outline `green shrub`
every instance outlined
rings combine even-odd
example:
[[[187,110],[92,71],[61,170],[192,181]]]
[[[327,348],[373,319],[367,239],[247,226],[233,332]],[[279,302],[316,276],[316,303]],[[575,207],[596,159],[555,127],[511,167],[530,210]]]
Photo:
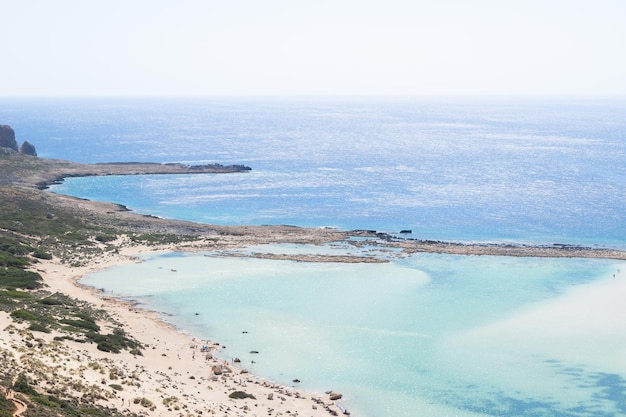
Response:
[[[3,252],[0,252],[0,266],[11,267],[25,267],[30,263],[25,259],[14,256],[11,254]]]
[[[78,312],[74,315],[78,318],[83,320],[87,322],[94,323],[96,321],[90,314],[82,312]]]
[[[0,246],[0,251],[8,253],[14,255],[25,255],[29,253],[32,249],[28,246],[21,243],[16,240],[11,240],[4,238]]]
[[[117,239],[117,236],[115,235],[97,235],[95,238],[95,240],[99,242],[106,243],[113,241]]]
[[[103,341],[97,343],[97,349],[105,352],[116,353],[120,353],[121,351],[120,346],[111,342],[107,340],[103,340]]]
[[[152,408],[155,407],[153,403],[149,400],[144,397],[140,398],[134,398],[133,401],[134,404],[139,404],[144,407],[148,408]]]
[[[62,301],[52,297],[47,297],[40,300],[41,305],[42,304],[50,306],[58,305],[62,305],[66,304]]]
[[[31,400],[32,399],[36,402],[44,406],[51,408],[61,408],[63,404],[61,400],[56,397],[49,395],[50,396],[36,395],[35,396],[31,396]]]
[[[31,323],[28,329],[32,331],[36,331],[46,333],[50,333],[51,331],[48,327],[43,324],[39,323]]]
[[[16,299],[29,299],[33,298],[32,294],[31,294],[27,292],[15,290],[7,290],[5,291],[0,291],[0,297],[4,297]]]
[[[123,329],[115,329],[113,333],[111,334],[104,335],[92,332],[87,333],[86,337],[97,344],[98,349],[105,352],[119,353],[124,349],[130,349],[132,354],[141,355],[141,352],[139,351],[140,345],[139,343],[125,336]]]
[[[13,318],[17,320],[32,321],[37,321],[40,317],[29,311],[21,309],[18,310],[14,311],[10,314]]]
[[[52,255],[40,249],[36,249],[33,253],[33,255],[34,257],[39,259],[50,260],[52,259]]]
[[[169,407],[171,405],[177,402],[178,402],[178,398],[174,396],[169,397],[165,398],[162,401],[164,405]]]
[[[12,402],[4,397],[5,396],[0,395],[0,417],[13,417],[13,412],[15,411],[15,407]]]
[[[43,286],[43,282],[42,278],[38,273],[27,271],[14,267],[8,267],[4,268],[0,267],[0,287],[9,288],[37,289]]]
[[[30,384],[27,378],[24,374],[20,374],[16,380],[13,386],[13,390],[19,392],[23,393],[27,395],[37,395],[37,393],[34,389]]]
[[[82,320],[84,319],[75,320],[67,319],[63,319],[58,322],[77,328],[89,330],[94,331],[96,332],[100,330],[100,327],[92,321]]]
[[[255,399],[254,395],[241,391],[233,391],[229,396],[229,398],[236,399],[244,399],[248,398]]]
[[[1,296],[1,293],[0,295],[0,305],[7,306],[13,306],[17,304],[17,302],[10,298],[4,297]]]

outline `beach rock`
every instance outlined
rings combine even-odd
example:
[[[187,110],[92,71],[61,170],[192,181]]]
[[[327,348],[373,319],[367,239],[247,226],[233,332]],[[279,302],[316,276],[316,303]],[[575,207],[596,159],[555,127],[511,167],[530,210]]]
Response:
[[[15,132],[10,126],[6,125],[0,125],[0,147],[3,147],[12,149],[15,151],[19,151],[17,142],[15,138]]]
[[[333,401],[334,401],[338,400],[342,398],[342,394],[337,392],[331,392],[329,395],[329,399]]]
[[[35,145],[33,145],[27,141],[25,141],[19,149],[19,152],[23,154],[33,156],[37,156],[36,150],[34,146]]]

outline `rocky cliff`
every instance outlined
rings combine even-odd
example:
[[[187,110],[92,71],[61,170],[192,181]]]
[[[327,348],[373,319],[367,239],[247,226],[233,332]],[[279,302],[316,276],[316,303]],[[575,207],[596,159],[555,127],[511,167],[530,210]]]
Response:
[[[9,148],[18,151],[18,144],[16,140],[14,130],[10,126],[6,125],[0,125],[0,147]]]
[[[6,125],[0,125],[0,151],[5,151],[8,149],[24,154],[33,156],[37,156],[36,150],[34,146],[26,140],[19,148],[15,136],[15,132],[10,126]]]

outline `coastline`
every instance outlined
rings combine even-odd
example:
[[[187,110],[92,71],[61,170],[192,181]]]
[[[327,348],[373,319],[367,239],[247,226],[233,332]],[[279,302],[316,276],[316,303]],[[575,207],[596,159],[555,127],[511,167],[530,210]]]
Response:
[[[203,361],[199,348],[203,345],[213,346],[214,341],[200,341],[167,323],[157,312],[138,308],[131,302],[108,296],[94,288],[82,286],[77,281],[86,274],[115,266],[138,261],[137,255],[175,252],[179,250],[177,246],[157,247],[141,245],[123,248],[118,255],[99,260],[82,268],[72,269],[68,274],[52,262],[40,269],[50,277],[61,275],[59,282],[69,287],[59,289],[91,303],[109,311],[132,334],[149,345],[146,363],[142,363],[142,375],[167,375],[167,383],[158,380],[153,386],[152,378],[138,379],[142,386],[152,388],[137,390],[132,395],[147,398],[155,404],[165,396],[181,398],[190,389],[194,388],[194,382],[186,380],[192,378],[198,382],[198,390],[187,399],[197,407],[196,412],[204,404],[204,413],[218,410],[226,415],[246,416],[258,409],[259,413],[270,415],[287,415],[308,416],[329,415],[329,410],[342,414],[341,402],[331,401],[328,395],[301,391],[293,386],[282,386],[258,376],[247,374],[232,364],[227,364],[234,372],[215,381],[209,378],[212,366],[224,363],[217,360]],[[609,275],[570,291],[564,295],[535,306],[527,313],[463,336],[456,342],[480,344],[482,332],[520,338],[519,344],[526,344],[533,338],[534,329],[552,325],[552,329],[544,337],[553,338],[556,346],[559,338],[570,338],[580,345],[584,340],[583,336],[577,336],[577,327],[583,324],[585,331],[607,338],[609,344],[611,335],[626,329],[619,319],[623,310],[621,300],[626,293],[626,264],[617,264],[618,269],[613,278]],[[224,394],[235,390],[242,390],[255,396],[255,400],[237,401],[229,398]],[[622,352],[619,348],[598,352],[598,357],[609,354],[617,360]],[[130,369],[144,358],[135,361],[121,360],[114,366]],[[107,357],[94,350],[93,358],[101,357],[105,362]],[[141,406],[124,408],[134,412],[141,412]],[[158,408],[149,415],[179,415],[161,413]],[[207,393],[203,393],[204,384],[211,387]],[[145,392],[153,389],[156,394],[152,397]],[[116,401],[122,399],[119,395],[108,401]],[[363,411],[352,415],[367,416]],[[524,329],[523,337],[518,333],[518,329]],[[599,322],[604,323],[600,329],[596,328]],[[536,345],[544,345],[543,338]],[[214,391],[225,393],[218,396]],[[205,404],[220,404],[212,407]],[[163,385],[171,384],[166,390]],[[609,366],[605,371],[612,372]]]
[[[94,289],[81,286],[77,281],[86,274],[116,265],[137,261],[137,254],[152,252],[214,250],[271,242],[322,243],[341,240],[345,234],[330,230],[309,230],[286,226],[260,227],[220,227],[139,215],[117,204],[96,202],[47,192],[45,186],[69,176],[86,175],[134,175],[154,173],[151,168],[161,169],[160,164],[118,164],[86,165],[6,153],[0,155],[1,187],[6,224],[0,228],[3,236],[42,243],[44,239],[24,233],[24,223],[10,219],[23,211],[21,207],[35,203],[33,214],[43,212],[47,223],[68,222],[69,230],[86,224],[113,234],[115,241],[100,242],[92,236],[88,241],[97,248],[82,247],[70,242],[69,253],[62,246],[52,250],[60,252],[48,260],[38,258],[29,269],[42,277],[46,293],[60,293],[104,311],[128,334],[143,346],[142,355],[135,355],[125,350],[116,354],[98,350],[95,344],[63,339],[66,331],[39,332],[30,330],[28,321],[16,320],[6,311],[0,311],[0,352],[10,380],[4,381],[8,400],[18,379],[25,376],[43,393],[56,393],[60,401],[69,401],[78,406],[91,404],[114,415],[186,416],[191,415],[292,415],[316,417],[341,412],[327,395],[311,396],[291,387],[281,386],[249,374],[244,369],[208,356],[218,346],[212,341],[199,341],[164,322],[157,313],[137,308],[131,303],[105,296]],[[166,174],[171,172],[201,174],[204,170],[194,169],[191,173],[186,166],[168,165]],[[17,408],[21,401],[33,407],[39,406],[20,391],[12,400]],[[150,240],[151,236],[173,238],[174,244]],[[250,398],[233,399],[228,396],[239,391]],[[208,352],[201,352],[203,345],[209,346]],[[113,329],[110,323],[97,323]],[[43,233],[35,225],[34,233]]]
[[[367,241],[349,241],[356,246],[371,245],[399,249],[408,254],[421,252],[466,255],[491,255],[495,256],[593,258],[626,260],[626,250],[595,248],[559,243],[548,245],[518,245],[506,243],[464,243],[444,241],[423,240],[416,238],[406,238],[374,230],[341,230],[330,228],[309,228],[286,225],[252,226],[222,226],[159,218],[149,215],[138,214],[119,204],[87,200],[45,191],[48,186],[69,177],[121,175],[174,174],[216,174],[246,172],[251,169],[242,165],[223,166],[219,165],[190,166],[179,164],[128,163],[83,164],[60,160],[39,158],[10,153],[0,158],[0,172],[11,185],[43,193],[51,204],[67,209],[80,210],[78,214],[98,223],[108,225],[119,224],[150,232],[155,231],[207,238],[219,237],[219,242],[208,247],[213,250],[217,244],[228,247],[268,243],[307,243],[318,244],[349,240],[356,236]],[[324,261],[323,257],[319,257],[314,261]]]
[[[139,357],[126,352],[111,354],[97,350],[95,345],[67,341],[60,343],[54,340],[55,333],[36,336],[41,348],[23,355],[21,335],[17,332],[7,335],[0,346],[22,361],[27,357],[29,362],[35,361],[54,369],[55,378],[67,386],[99,386],[105,389],[96,403],[104,407],[112,407],[121,412],[143,413],[147,411],[154,416],[180,416],[183,411],[192,415],[227,415],[232,416],[267,415],[328,416],[330,411],[341,414],[340,410],[327,394],[304,393],[295,386],[287,387],[263,379],[234,364],[221,361],[212,354],[219,346],[216,341],[197,340],[191,335],[182,332],[161,319],[158,313],[136,307],[130,302],[107,296],[95,289],[77,283],[84,275],[115,266],[138,261],[136,256],[140,254],[175,251],[175,247],[123,246],[117,254],[109,254],[81,267],[70,267],[55,259],[39,263],[37,269],[44,279],[49,291],[62,293],[89,303],[97,308],[105,310],[145,347]],[[12,322],[8,314],[0,312],[0,328],[25,327]],[[255,398],[233,399],[228,396],[235,391],[245,392]],[[62,368],[56,366],[56,354],[67,357]],[[136,398],[146,398],[153,406],[149,407],[132,401]],[[109,388],[110,384],[122,386],[121,392]],[[203,346],[207,346],[209,351],[203,351]],[[50,356],[50,349],[57,353]],[[92,370],[88,364],[96,364]]]
[[[70,397],[79,397],[84,390],[69,387],[89,387],[98,405],[124,413],[170,416],[210,414],[233,415],[292,415],[316,417],[330,415],[326,407],[336,413],[342,412],[326,394],[315,395],[276,385],[228,364],[231,371],[216,375],[212,367],[224,364],[200,351],[203,345],[216,349],[213,341],[198,341],[167,324],[156,313],[137,308],[130,303],[106,296],[94,289],[81,286],[77,281],[86,274],[124,263],[135,262],[140,253],[214,250],[272,243],[321,244],[343,241],[358,246],[399,249],[403,255],[421,252],[479,256],[566,257],[604,258],[626,260],[626,251],[586,248],[563,245],[541,246],[469,244],[402,239],[372,230],[348,231],[321,228],[314,229],[291,226],[216,226],[140,215],[116,204],[90,201],[44,191],[44,186],[67,176],[94,175],[92,166],[68,162],[18,156],[0,158],[14,168],[16,162],[28,168],[12,172],[4,194],[7,198],[44,201],[52,220],[61,212],[67,212],[89,224],[116,230],[116,241],[97,243],[97,250],[78,254],[75,258],[40,260],[30,268],[40,273],[50,293],[58,292],[86,302],[109,313],[126,331],[144,345],[143,356],[135,356],[126,351],[116,355],[100,351],[92,344],[53,340],[56,332],[47,334],[26,331],[27,323],[16,322],[6,312],[0,312],[0,328],[3,332],[0,350],[13,359],[16,369],[24,369],[36,376],[38,367],[57,379],[39,385],[45,388],[57,384],[56,389],[69,393]],[[376,258],[361,256],[315,256],[296,254],[276,257],[304,262],[381,262]],[[145,164],[105,164],[107,175],[140,175]],[[176,235],[181,239],[171,243],[133,241],[133,234]],[[242,391],[254,395],[255,399],[232,399],[227,396],[234,391]],[[134,403],[139,397],[148,401]],[[31,349],[35,342],[40,349]],[[364,240],[349,240],[357,236]]]

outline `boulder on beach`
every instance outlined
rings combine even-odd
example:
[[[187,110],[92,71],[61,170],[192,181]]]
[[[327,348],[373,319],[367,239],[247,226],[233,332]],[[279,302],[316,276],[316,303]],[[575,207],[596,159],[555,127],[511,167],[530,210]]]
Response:
[[[338,392],[334,392],[334,391],[329,394],[329,399],[333,401],[334,401],[338,400],[342,398],[342,394]]]

